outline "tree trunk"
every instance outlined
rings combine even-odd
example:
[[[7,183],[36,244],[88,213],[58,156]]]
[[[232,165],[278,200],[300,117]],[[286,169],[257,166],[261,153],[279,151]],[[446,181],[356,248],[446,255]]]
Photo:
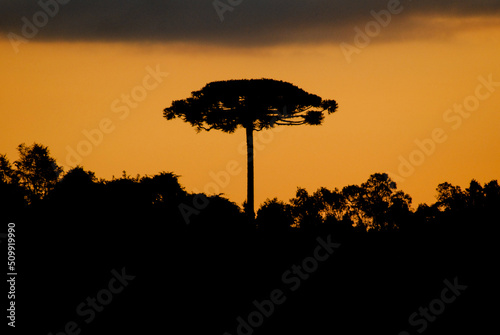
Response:
[[[253,125],[246,127],[247,154],[247,205],[246,212],[249,222],[253,222],[255,218],[254,201],[254,180],[253,143]]]

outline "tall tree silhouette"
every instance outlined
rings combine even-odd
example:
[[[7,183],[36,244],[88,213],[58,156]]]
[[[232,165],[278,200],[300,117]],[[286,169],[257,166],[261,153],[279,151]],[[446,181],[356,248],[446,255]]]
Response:
[[[253,131],[259,131],[279,125],[320,125],[324,119],[324,110],[331,114],[337,110],[337,103],[333,100],[324,100],[318,96],[307,92],[290,83],[269,79],[254,79],[250,80],[240,80],[218,81],[209,83],[199,91],[193,91],[190,98],[173,101],[171,107],[164,109],[164,117],[168,120],[179,118],[195,127],[197,131],[217,129],[227,133],[233,133],[238,127],[246,129],[247,157],[247,204],[246,209],[249,219],[253,220],[255,216],[254,205],[254,175],[253,152]]]

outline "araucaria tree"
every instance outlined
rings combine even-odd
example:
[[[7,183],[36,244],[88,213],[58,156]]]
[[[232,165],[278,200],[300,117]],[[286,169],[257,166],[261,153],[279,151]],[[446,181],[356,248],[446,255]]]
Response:
[[[332,113],[337,110],[337,103],[333,100],[324,100],[319,96],[309,93],[290,83],[269,79],[254,79],[250,80],[235,80],[211,82],[200,90],[192,92],[191,97],[181,100],[173,101],[171,107],[164,109],[164,117],[168,120],[179,118],[195,127],[197,131],[217,129],[227,133],[232,133],[240,127],[246,129],[247,153],[247,203],[246,212],[250,220],[254,220],[254,176],[253,153],[253,132],[271,128],[280,125],[321,125],[324,119],[324,112]]]

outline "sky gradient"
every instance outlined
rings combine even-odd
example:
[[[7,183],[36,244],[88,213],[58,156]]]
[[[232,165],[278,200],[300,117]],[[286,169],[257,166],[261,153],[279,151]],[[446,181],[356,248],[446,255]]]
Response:
[[[500,51],[500,1],[359,1],[352,5],[349,1],[231,1],[234,5],[220,16],[211,1],[151,1],[146,5],[139,1],[73,1],[51,8],[45,24],[40,5],[33,1],[0,1],[0,70],[0,151],[15,161],[17,144],[38,142],[47,145],[58,162],[67,170],[78,163],[102,178],[118,177],[124,169],[131,175],[171,171],[181,176],[180,183],[192,192],[222,193],[241,205],[246,193],[245,133],[242,129],[231,135],[215,131],[198,133],[180,120],[166,121],[161,112],[175,100],[185,98],[211,81],[250,78],[269,78],[288,81],[309,92],[339,102],[339,111],[327,117],[322,126],[283,127],[255,134],[255,179],[256,205],[275,195],[283,201],[293,197],[298,186],[314,191],[319,187],[335,188],[364,182],[374,172],[388,172],[414,200],[413,207],[423,202],[434,203],[436,186],[444,180],[465,187],[473,177],[482,183],[499,178],[500,166],[500,67],[497,62]],[[26,20],[40,25],[31,38],[22,32]]]

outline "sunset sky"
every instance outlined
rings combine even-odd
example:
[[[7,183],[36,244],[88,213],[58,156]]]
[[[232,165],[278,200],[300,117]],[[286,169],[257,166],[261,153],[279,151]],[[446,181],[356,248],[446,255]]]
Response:
[[[166,121],[161,113],[173,100],[186,98],[194,91],[215,80],[266,78],[288,81],[309,92],[339,102],[339,112],[328,116],[322,126],[283,127],[255,134],[255,189],[257,206],[267,198],[277,197],[286,201],[293,197],[298,185],[312,192],[322,186],[333,189],[364,182],[374,172],[387,172],[398,183],[398,187],[413,196],[413,205],[435,202],[436,186],[445,180],[465,188],[473,177],[482,183],[500,178],[500,0],[436,1],[425,0],[387,1],[304,1],[225,0],[215,1],[64,0],[54,1],[0,0],[0,93],[0,150],[12,161],[17,159],[16,147],[21,143],[41,143],[48,146],[52,155],[66,171],[78,164],[104,178],[119,177],[124,169],[132,176],[171,171],[181,176],[180,182],[190,192],[222,193],[240,205],[246,198],[245,132],[242,128],[231,135],[216,131],[197,133],[190,125],[178,120]],[[217,180],[230,164],[230,180]]]

